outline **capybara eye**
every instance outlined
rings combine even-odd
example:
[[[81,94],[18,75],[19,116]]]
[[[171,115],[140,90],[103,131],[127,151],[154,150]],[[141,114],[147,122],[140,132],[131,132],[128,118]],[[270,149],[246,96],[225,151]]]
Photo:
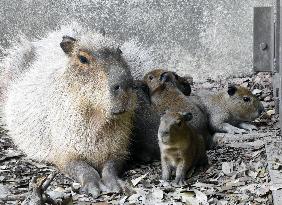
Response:
[[[120,86],[118,85],[114,87],[115,92],[116,91],[120,89]]]
[[[150,81],[151,80],[154,78],[151,74],[149,77]]]
[[[245,102],[249,102],[251,100],[250,97],[243,97],[243,99]]]
[[[88,59],[84,56],[81,56],[80,54],[79,59],[82,64],[88,64],[89,63]]]

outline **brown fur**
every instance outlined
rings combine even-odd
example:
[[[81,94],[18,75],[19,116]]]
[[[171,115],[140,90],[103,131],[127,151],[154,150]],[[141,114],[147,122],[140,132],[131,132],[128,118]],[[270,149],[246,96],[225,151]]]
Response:
[[[76,99],[77,107],[85,122],[84,126],[86,126],[90,132],[95,132],[95,138],[83,139],[80,144],[86,150],[88,146],[95,146],[95,150],[90,148],[91,152],[85,151],[81,156],[76,153],[69,153],[64,160],[57,163],[64,167],[69,167],[68,162],[81,160],[89,164],[101,174],[107,176],[103,180],[108,189],[116,191],[120,189],[115,176],[121,168],[121,162],[126,160],[129,154],[129,147],[131,130],[133,127],[133,110],[127,110],[127,106],[132,108],[136,101],[136,97],[132,89],[128,89],[116,96],[109,95],[107,101],[103,100],[104,96],[103,89],[109,89],[109,83],[112,79],[107,76],[108,67],[113,65],[126,67],[126,63],[115,53],[109,50],[101,51],[101,58],[92,55],[89,51],[79,49],[70,56],[70,67],[68,71],[65,75],[66,80],[69,81],[69,93]],[[92,99],[92,94],[87,91],[81,90],[85,85],[88,90],[96,90],[98,86],[101,92],[95,92],[94,101],[89,99]],[[117,115],[112,115],[109,109],[113,105],[117,105],[115,110],[125,112]],[[85,56],[92,64],[83,64],[79,61],[78,56]],[[112,165],[106,168],[109,161]],[[87,179],[83,181],[88,185]],[[110,174],[112,172],[115,174]]]
[[[82,36],[77,33],[77,39],[69,36],[64,36],[60,44],[55,46],[51,42],[50,47],[54,50],[44,50],[46,45],[39,46],[32,43],[32,48],[27,51],[34,53],[34,59],[22,57],[8,68],[11,72],[12,82],[0,84],[3,93],[3,84],[8,85],[3,111],[6,125],[10,135],[16,145],[30,158],[55,164],[62,171],[81,184],[84,191],[96,197],[104,190],[114,192],[122,190],[118,177],[123,168],[123,164],[128,157],[131,132],[133,125],[134,112],[136,103],[136,94],[133,90],[133,78],[128,65],[116,43],[110,39],[97,33],[83,32]],[[54,40],[58,38],[55,34]],[[9,64],[9,57],[7,63]]]
[[[191,93],[191,88],[190,84],[193,84],[193,78],[190,76],[183,77],[178,75],[174,72],[159,68],[153,70],[153,73],[148,73],[148,75],[146,78],[150,77],[151,74],[160,78],[159,80],[164,81],[168,81],[174,84],[184,95],[189,96]]]
[[[154,70],[150,72],[145,75],[144,80],[148,86],[150,90],[151,99],[153,106],[154,104],[155,109],[159,114],[163,113],[168,110],[170,111],[185,112],[192,112],[193,118],[190,124],[199,132],[206,138],[209,138],[209,134],[207,124],[208,120],[206,115],[204,111],[201,107],[196,104],[191,100],[184,95],[176,86],[173,82],[164,82],[160,81],[160,76],[163,71],[158,69],[159,70]]]
[[[209,115],[209,123],[211,128],[216,132],[232,132],[239,133],[244,132],[244,129],[249,130],[256,129],[255,126],[247,124],[246,122],[250,122],[254,120],[261,115],[264,110],[262,103],[252,94],[250,90],[244,87],[235,85],[228,86],[228,91],[222,91],[215,93],[207,91],[200,91],[197,93],[204,105],[206,110]],[[245,102],[244,98],[248,98],[249,100]]]
[[[90,91],[92,86],[94,91],[97,86],[102,90],[107,89],[108,85],[109,79],[105,71],[108,65],[120,64],[123,66],[126,64],[121,57],[117,56],[115,52],[106,49],[101,52],[107,52],[107,59],[102,59],[105,63],[100,63],[101,59],[98,59],[92,55],[90,51],[82,49],[77,49],[70,57],[70,66],[68,71],[65,75],[66,80],[69,81],[68,92],[76,99],[80,99],[76,101],[78,110],[85,121],[85,126],[89,126],[88,130],[97,130],[96,137],[94,142],[95,146],[95,152],[87,153],[87,155],[83,156],[87,161],[100,171],[101,171],[106,161],[110,159],[126,159],[128,155],[129,138],[133,125],[132,120],[133,114],[133,110],[126,112],[115,117],[110,114],[107,106],[112,106],[104,103],[103,100],[99,101],[91,101],[88,95],[87,91],[80,91],[85,85]],[[126,105],[131,103],[134,104],[136,100],[136,97],[132,90],[128,89],[127,93],[125,92],[115,99],[120,102],[122,107],[132,107],[132,105]],[[85,56],[92,64],[82,64],[79,60],[78,56]],[[114,129],[116,133],[115,133],[114,137],[112,133]],[[71,159],[75,157],[70,154]],[[96,100],[99,100],[99,95],[98,96]]]
[[[223,91],[215,93],[212,93],[208,91],[198,91],[196,95],[188,96],[189,106],[192,102],[204,111],[208,117],[208,127],[211,132],[222,132],[241,133],[246,132],[243,130],[249,130],[258,129],[253,125],[245,123],[252,121],[258,117],[264,110],[262,103],[246,88],[239,86],[231,85],[228,87],[228,91]],[[179,86],[179,84],[184,81],[180,78],[175,78],[176,75],[167,74],[169,78],[162,80],[166,83],[159,83],[161,79],[156,79],[160,76],[162,76],[165,70],[158,69],[146,75],[145,77],[150,84],[153,90],[155,90],[152,94],[161,90],[164,90],[165,84],[169,83],[177,87],[179,91],[185,94],[184,90],[185,86]],[[209,148],[212,144],[212,139],[207,141],[207,145]],[[172,95],[172,98],[175,104],[179,99]],[[154,80],[150,81],[148,76],[155,76]],[[248,98],[251,100],[245,103],[244,98]]]
[[[186,173],[194,167],[198,165],[203,165],[207,163],[207,159],[205,145],[204,141],[202,136],[197,134],[196,130],[190,126],[188,121],[192,119],[185,119],[185,115],[190,114],[190,113],[171,112],[167,112],[161,117],[161,121],[158,133],[159,144],[161,153],[162,169],[162,176],[163,180],[168,180],[171,178],[172,168],[176,168],[176,175],[175,182],[178,184],[184,184]]]
[[[73,131],[81,132],[81,136],[77,136],[75,148],[68,150],[62,155],[55,153],[53,163],[57,165],[60,169],[81,183],[85,192],[90,193],[95,197],[99,195],[100,190],[120,191],[121,189],[118,179],[118,174],[122,169],[122,165],[129,155],[129,148],[131,132],[133,125],[134,110],[136,102],[136,94],[132,88],[132,77],[126,63],[123,59],[119,50],[104,48],[96,50],[93,48],[89,49],[81,48],[78,41],[65,36],[61,46],[69,58],[68,69],[64,72],[62,77],[66,83],[62,89],[65,92],[73,99],[72,106],[75,111],[74,115],[79,119],[80,124]],[[81,60],[81,56],[86,59],[86,63]]]

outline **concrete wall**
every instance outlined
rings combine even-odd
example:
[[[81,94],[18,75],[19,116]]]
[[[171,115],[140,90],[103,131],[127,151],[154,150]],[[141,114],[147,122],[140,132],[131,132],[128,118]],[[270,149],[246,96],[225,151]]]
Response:
[[[24,34],[32,39],[43,36],[48,31],[56,28],[62,24],[73,21],[77,21],[97,29],[104,28],[106,32],[123,40],[137,39],[145,48],[153,46],[157,57],[158,65],[177,70],[182,74],[190,74],[195,78],[200,80],[209,77],[215,78],[233,75],[243,75],[252,72],[252,20],[254,6],[267,6],[272,5],[272,0],[183,0],[179,1],[169,0],[162,1],[156,0],[114,0],[110,1],[104,0],[15,0],[0,0],[0,44],[3,48],[7,48],[12,40],[20,34]]]

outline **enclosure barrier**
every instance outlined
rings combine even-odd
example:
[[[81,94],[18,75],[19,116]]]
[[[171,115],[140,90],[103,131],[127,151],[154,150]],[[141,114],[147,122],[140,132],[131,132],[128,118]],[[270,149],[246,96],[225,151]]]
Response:
[[[282,35],[281,28],[282,28],[280,19],[281,15],[281,7],[280,0],[277,0],[275,7],[254,7],[254,12],[253,35],[253,66],[254,72],[271,72],[273,77],[273,94],[275,105],[275,110],[279,115],[279,125],[281,129],[282,127],[282,89],[282,71],[280,71],[281,63],[282,61],[280,53],[282,53],[281,48],[281,44],[280,40]]]

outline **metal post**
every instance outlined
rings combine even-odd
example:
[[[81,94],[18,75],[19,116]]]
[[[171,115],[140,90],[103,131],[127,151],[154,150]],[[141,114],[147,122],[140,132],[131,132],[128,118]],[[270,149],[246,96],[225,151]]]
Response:
[[[276,58],[275,56],[276,62],[275,61],[276,70],[275,68],[276,73],[273,75],[277,75],[279,80],[279,83],[277,87],[275,87],[276,91],[278,90],[278,93],[274,93],[274,94],[278,95],[278,100],[279,108],[275,109],[278,111],[279,111],[279,119],[280,129],[282,129],[282,99],[281,101],[282,95],[282,73],[280,68],[281,68],[282,57],[281,52],[282,54],[282,47],[281,42],[282,36],[281,27],[282,29],[281,20],[281,11],[282,11],[281,7],[280,0],[277,0],[276,3],[276,27],[275,31],[276,35],[275,41],[276,40],[275,44],[276,52],[275,51]]]
[[[253,36],[253,68],[255,72],[272,72],[273,70],[274,48],[274,15],[273,8],[271,7],[255,7],[254,9],[254,13]]]
[[[281,68],[282,56],[282,47],[281,43],[282,35],[281,13],[282,9],[281,8],[280,0],[276,0],[276,7],[255,7],[254,10],[253,44],[253,48],[254,72],[271,72],[273,79],[272,86],[273,84],[273,95],[275,106],[275,110],[278,115],[279,113],[280,125],[282,130],[282,72]]]

